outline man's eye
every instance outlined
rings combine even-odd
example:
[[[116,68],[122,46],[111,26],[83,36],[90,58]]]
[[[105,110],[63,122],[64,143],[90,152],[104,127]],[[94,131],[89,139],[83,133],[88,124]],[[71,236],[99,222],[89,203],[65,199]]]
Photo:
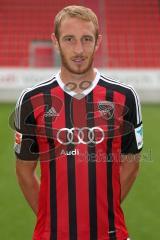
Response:
[[[92,42],[94,40],[90,37],[85,37],[84,40],[86,42]]]
[[[73,39],[72,37],[69,37],[65,38],[65,41],[71,42]]]

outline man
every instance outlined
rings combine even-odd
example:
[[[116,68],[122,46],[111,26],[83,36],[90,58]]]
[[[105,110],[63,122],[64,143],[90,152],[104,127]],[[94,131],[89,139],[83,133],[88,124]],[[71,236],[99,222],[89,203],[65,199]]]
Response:
[[[55,18],[55,30],[52,36],[53,42],[61,57],[61,68],[59,73],[49,80],[23,92],[17,102],[15,118],[16,134],[15,152],[17,156],[16,169],[18,180],[25,197],[37,217],[37,222],[33,236],[33,240],[125,240],[129,238],[125,223],[123,213],[120,205],[130,190],[137,175],[139,164],[139,153],[142,148],[142,121],[139,100],[135,91],[130,87],[104,77],[93,66],[94,56],[99,47],[101,39],[96,15],[90,9],[80,6],[68,6],[59,12]],[[41,166],[41,179],[40,182],[35,172],[38,158]]]

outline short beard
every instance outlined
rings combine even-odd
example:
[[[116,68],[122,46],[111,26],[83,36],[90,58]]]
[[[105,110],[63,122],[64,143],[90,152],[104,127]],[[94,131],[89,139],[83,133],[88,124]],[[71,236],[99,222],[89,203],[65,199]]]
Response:
[[[90,60],[88,64],[85,69],[81,70],[77,71],[79,70],[75,70],[71,67],[69,65],[67,62],[62,50],[60,46],[60,43],[59,45],[60,53],[62,65],[70,72],[73,74],[77,74],[81,75],[79,74],[84,74],[88,72],[91,68],[93,64],[93,59],[94,61],[93,57],[95,52],[94,50],[95,50],[95,46],[93,51],[93,52],[90,58]]]

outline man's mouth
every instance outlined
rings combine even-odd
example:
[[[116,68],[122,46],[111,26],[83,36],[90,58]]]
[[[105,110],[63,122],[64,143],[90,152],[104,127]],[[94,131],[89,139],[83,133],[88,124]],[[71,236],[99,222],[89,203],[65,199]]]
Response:
[[[78,58],[73,58],[72,60],[73,62],[81,64],[82,63],[86,60],[85,59],[84,57],[76,57]]]

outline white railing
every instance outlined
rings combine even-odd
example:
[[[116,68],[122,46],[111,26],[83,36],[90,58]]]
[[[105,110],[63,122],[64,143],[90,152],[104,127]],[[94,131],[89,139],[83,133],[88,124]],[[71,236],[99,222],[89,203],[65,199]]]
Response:
[[[42,81],[50,79],[59,70],[56,68],[52,69],[52,68],[47,69],[25,68],[0,68],[0,101],[7,102],[16,101],[21,91],[25,88],[33,86],[38,83]],[[133,86],[139,94],[142,102],[148,102],[155,103],[160,102],[160,69],[134,69],[130,70],[126,69],[99,69],[105,76]]]

